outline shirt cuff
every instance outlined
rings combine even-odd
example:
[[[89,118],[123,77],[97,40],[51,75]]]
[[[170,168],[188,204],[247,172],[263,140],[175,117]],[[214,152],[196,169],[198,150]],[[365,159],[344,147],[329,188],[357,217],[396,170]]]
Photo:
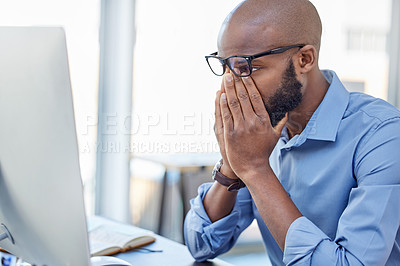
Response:
[[[207,183],[199,186],[199,193],[196,198],[191,200],[192,214],[198,218],[191,216],[191,223],[186,225],[191,229],[200,233],[203,240],[205,242],[211,247],[224,245],[227,239],[230,239],[234,233],[235,228],[238,224],[240,216],[239,211],[239,204],[237,200],[230,214],[212,223],[205,210],[203,204],[203,200],[207,192],[211,188],[212,183]],[[200,222],[193,222],[197,219],[200,219]]]
[[[286,235],[285,243],[285,247],[283,257],[283,262],[287,265],[291,265],[296,264],[301,265],[305,264],[308,265],[310,264],[312,255],[314,251],[321,242],[325,240],[329,240],[331,239],[306,217],[302,216],[295,220],[290,226],[288,231]]]

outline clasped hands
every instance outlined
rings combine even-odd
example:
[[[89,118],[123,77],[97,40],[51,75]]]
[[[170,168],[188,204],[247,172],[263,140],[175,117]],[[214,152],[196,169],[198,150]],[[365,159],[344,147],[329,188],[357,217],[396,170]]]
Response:
[[[226,73],[223,77],[221,88],[217,93],[215,103],[215,132],[224,163],[221,169],[222,173],[231,178],[240,178],[246,185],[250,178],[264,174],[271,170],[269,164],[269,157],[273,150],[280,136],[283,127],[287,120],[287,115],[274,127],[272,127],[269,116],[259,91],[251,77],[239,77],[231,73]]]

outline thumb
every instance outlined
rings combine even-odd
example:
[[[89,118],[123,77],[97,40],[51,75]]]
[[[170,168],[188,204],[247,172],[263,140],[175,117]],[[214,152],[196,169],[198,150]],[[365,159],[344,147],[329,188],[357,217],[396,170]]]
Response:
[[[288,113],[286,113],[285,117],[279,121],[277,125],[274,128],[274,129],[278,136],[282,135],[281,134],[281,132],[284,126],[288,120]]]

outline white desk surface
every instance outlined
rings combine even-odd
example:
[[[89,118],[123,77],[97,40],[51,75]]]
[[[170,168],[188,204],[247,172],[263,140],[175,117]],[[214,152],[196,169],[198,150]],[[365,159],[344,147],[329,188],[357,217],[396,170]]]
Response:
[[[144,250],[135,250],[123,253],[116,254],[116,257],[123,259],[129,262],[134,266],[153,266],[151,265],[159,266],[206,266],[230,266],[232,265],[219,259],[215,259],[210,261],[204,262],[196,262],[191,255],[186,246],[173,241],[158,235],[156,235],[156,240],[154,243],[144,246],[144,248],[155,250],[162,250],[162,252],[148,252]]]

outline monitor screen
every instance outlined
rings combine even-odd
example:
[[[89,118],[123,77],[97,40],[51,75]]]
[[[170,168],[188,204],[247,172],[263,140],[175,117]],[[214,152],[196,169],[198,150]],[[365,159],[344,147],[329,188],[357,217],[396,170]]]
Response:
[[[11,235],[13,242],[9,237],[0,241],[0,247],[32,264],[39,265],[89,265],[89,252],[82,184],[80,173],[73,107],[64,29],[60,28],[44,27],[0,27],[0,226],[0,235],[7,229]]]

